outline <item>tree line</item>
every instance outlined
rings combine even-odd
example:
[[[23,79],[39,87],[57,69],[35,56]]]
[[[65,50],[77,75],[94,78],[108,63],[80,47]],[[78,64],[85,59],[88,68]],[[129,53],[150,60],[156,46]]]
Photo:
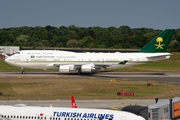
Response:
[[[56,27],[55,27],[48,25],[45,27],[41,27],[37,26],[35,27],[31,27],[23,26],[25,27],[6,28],[0,29],[0,46],[20,46],[20,49],[23,49],[23,47],[32,47],[32,49],[37,49],[37,47],[62,47],[83,48],[98,48],[119,49],[125,48],[132,49],[139,49],[143,47],[144,46],[156,36],[160,33],[162,32],[162,30],[158,30],[142,28],[132,29],[128,26],[120,26],[119,28],[113,27],[104,28],[99,26],[86,28],[82,27],[78,27],[74,25],[71,25],[67,27],[66,26]],[[171,52],[178,51],[180,52],[180,29],[177,29],[174,34],[168,50]]]

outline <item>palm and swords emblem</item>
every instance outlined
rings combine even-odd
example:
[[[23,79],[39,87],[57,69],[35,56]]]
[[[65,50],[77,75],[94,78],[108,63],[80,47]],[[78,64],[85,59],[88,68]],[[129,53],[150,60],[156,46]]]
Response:
[[[154,45],[158,47],[155,49],[160,49],[158,48],[163,49],[162,45],[163,47],[164,45],[165,44],[160,44],[163,42],[163,38],[162,37],[158,37],[156,40],[156,42],[160,43],[159,44],[156,44]]]

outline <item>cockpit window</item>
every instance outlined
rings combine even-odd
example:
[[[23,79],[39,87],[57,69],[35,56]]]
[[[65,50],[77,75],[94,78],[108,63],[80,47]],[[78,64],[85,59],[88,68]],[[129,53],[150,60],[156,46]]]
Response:
[[[16,54],[20,54],[20,52],[16,52]]]

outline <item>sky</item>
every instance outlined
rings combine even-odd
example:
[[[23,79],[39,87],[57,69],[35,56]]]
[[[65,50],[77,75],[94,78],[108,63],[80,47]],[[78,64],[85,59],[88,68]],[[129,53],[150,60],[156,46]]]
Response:
[[[107,28],[113,26],[118,28],[121,26],[126,25],[132,28],[139,28],[146,27],[144,28],[162,29],[160,30],[169,29],[180,29],[180,0],[0,0],[0,29],[5,28],[26,26],[31,27],[39,26],[44,27],[48,25],[56,27],[67,26],[74,25],[78,27],[87,27],[85,28],[91,27],[98,26]]]

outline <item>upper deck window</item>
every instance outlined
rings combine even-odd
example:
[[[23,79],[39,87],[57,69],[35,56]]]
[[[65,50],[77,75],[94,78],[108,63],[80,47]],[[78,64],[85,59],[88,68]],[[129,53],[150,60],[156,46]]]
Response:
[[[16,52],[16,54],[20,54],[20,52]]]

